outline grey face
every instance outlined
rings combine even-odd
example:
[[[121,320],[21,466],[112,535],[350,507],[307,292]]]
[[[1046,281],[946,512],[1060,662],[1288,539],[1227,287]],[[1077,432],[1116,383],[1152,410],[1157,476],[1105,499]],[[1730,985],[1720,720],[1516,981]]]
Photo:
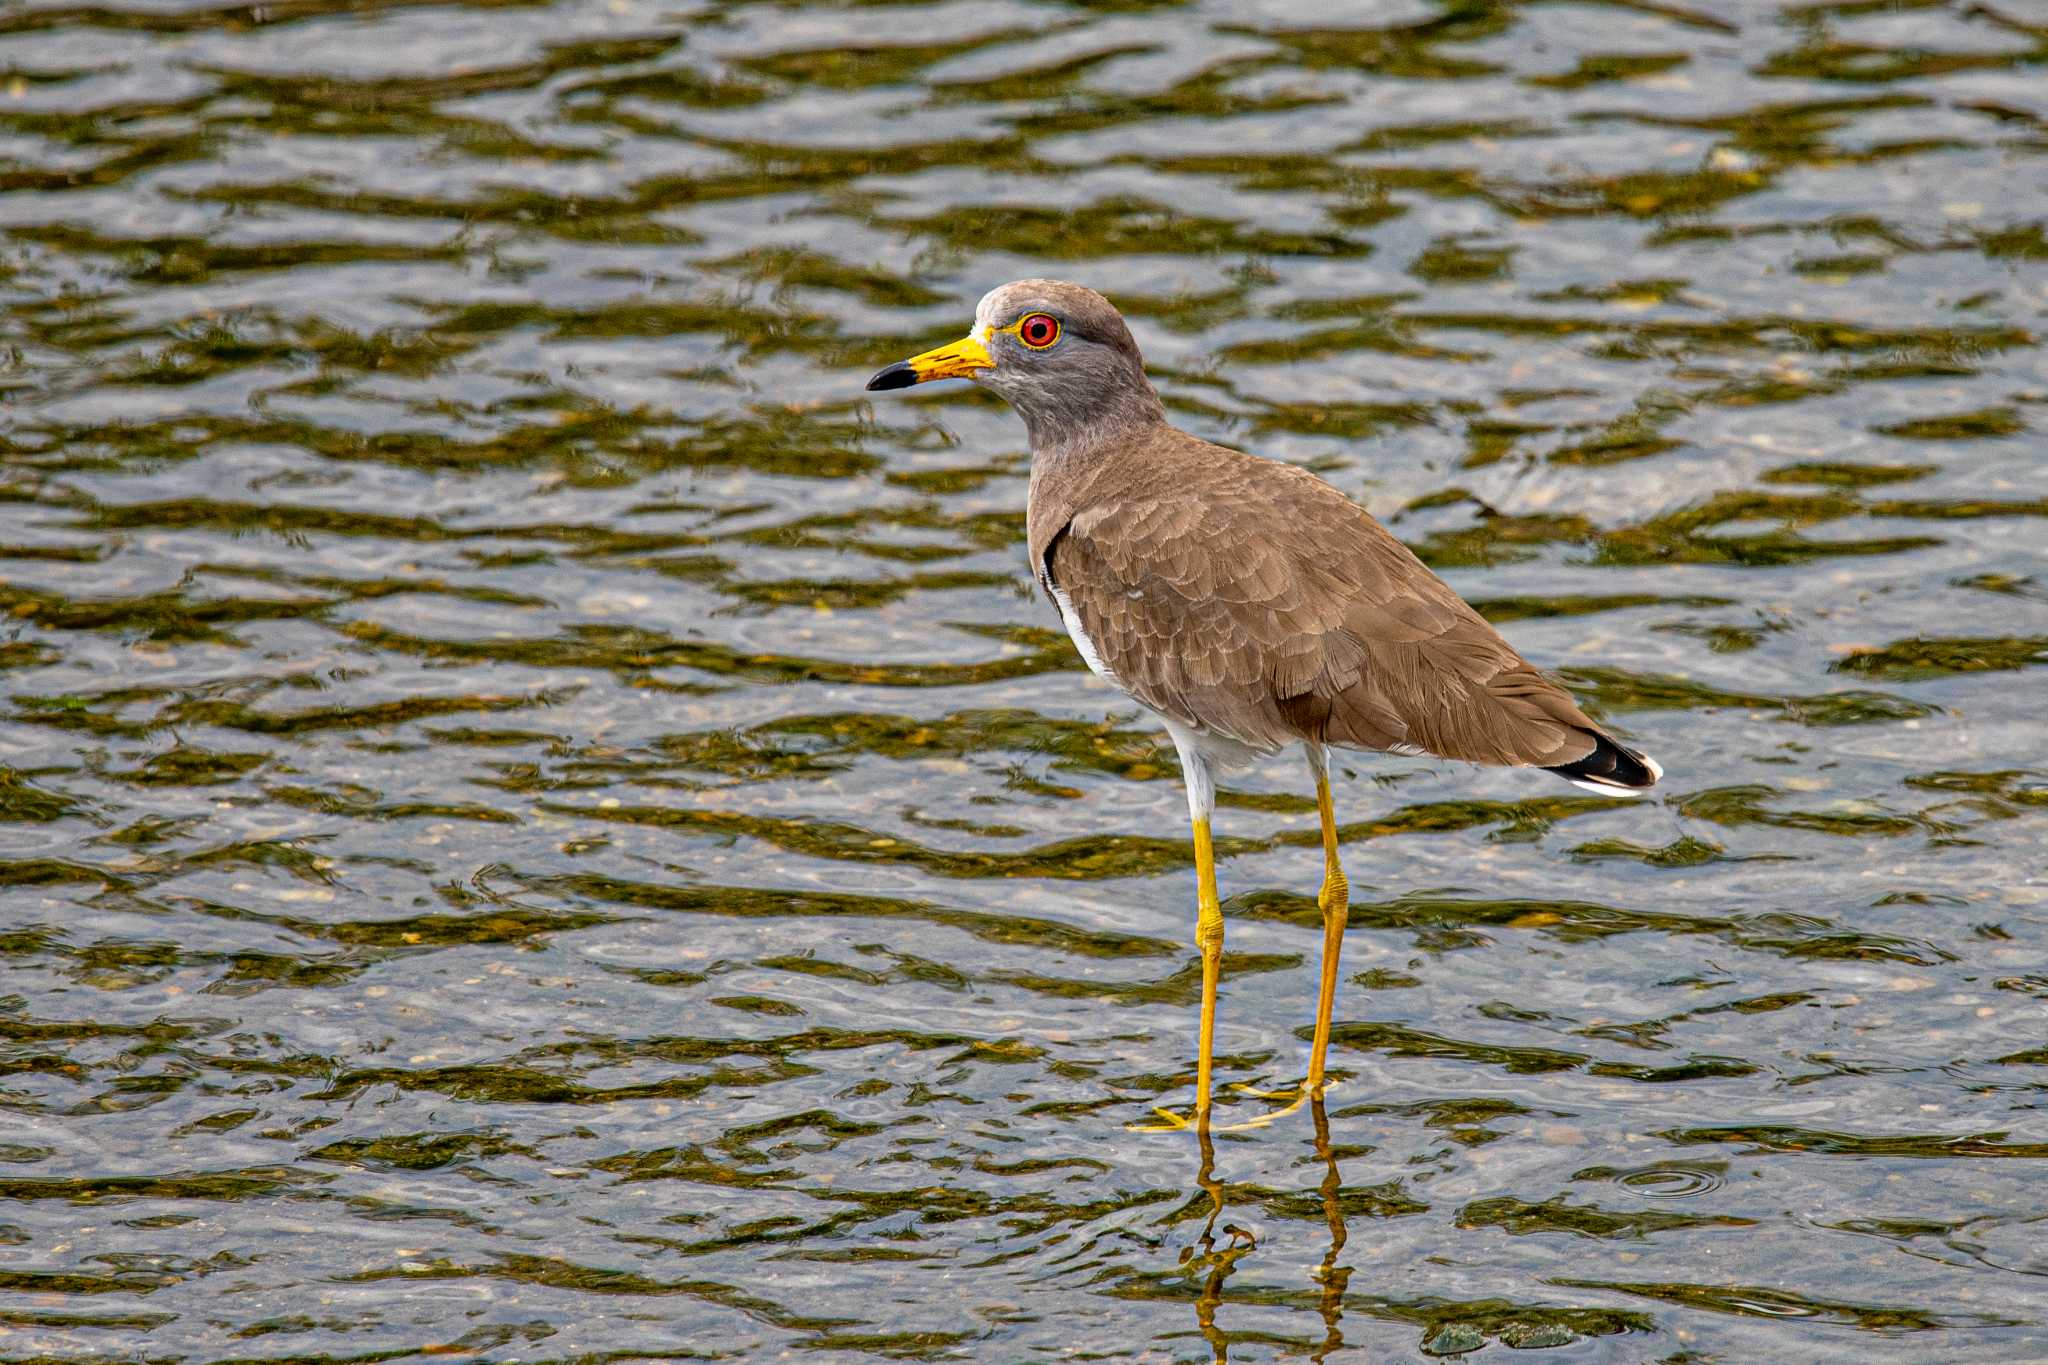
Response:
[[[1080,331],[1059,301],[1012,286],[1002,287],[985,296],[977,308],[974,335],[981,339],[994,365],[971,375],[975,381],[1005,397],[1019,412],[1085,405],[1085,396],[1120,369],[1110,348]]]
[[[974,330],[962,340],[884,369],[868,382],[869,389],[892,389],[939,378],[967,377],[1005,397],[1026,421],[1034,449],[1066,444],[1108,425],[1163,420],[1163,410],[1145,374],[1137,348],[1120,315],[1102,296],[1079,286],[1048,280],[1025,280],[993,289],[977,306]]]

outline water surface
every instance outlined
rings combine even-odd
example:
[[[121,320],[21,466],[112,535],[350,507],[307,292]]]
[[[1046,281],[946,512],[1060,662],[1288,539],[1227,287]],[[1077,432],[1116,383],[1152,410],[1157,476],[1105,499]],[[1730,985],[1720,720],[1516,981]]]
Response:
[[[2012,1360],[2047,1355],[2048,747],[2040,697],[2048,649],[2048,11],[1998,3],[1128,3],[10,2],[0,7],[0,949],[0,1357],[60,1361],[1406,1359],[1547,1350],[1555,1360]],[[1126,1127],[1188,1094],[1197,978],[1183,800],[1164,736],[1084,670],[1020,562],[1027,459],[1014,417],[960,385],[870,402],[875,367],[958,334],[988,286],[1048,272],[1105,288],[1128,311],[1176,420],[1207,437],[1313,467],[1365,504],[1670,776],[1650,802],[1609,801],[1538,776],[1396,757],[1348,761],[1338,795],[1354,898],[1327,1111],[1198,1144]],[[1218,1074],[1257,1088],[1299,1076],[1314,988],[1320,855],[1305,769],[1289,754],[1231,783],[1218,818],[1229,939]]]

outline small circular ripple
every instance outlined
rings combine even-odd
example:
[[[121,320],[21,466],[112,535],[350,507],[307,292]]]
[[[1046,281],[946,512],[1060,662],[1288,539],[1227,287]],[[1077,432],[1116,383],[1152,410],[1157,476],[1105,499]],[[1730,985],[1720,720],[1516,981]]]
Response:
[[[1720,1188],[1724,1182],[1718,1174],[1689,1167],[1677,1166],[1657,1166],[1634,1171],[1622,1177],[1618,1183],[1641,1193],[1661,1197],[1690,1197],[1710,1193]]]

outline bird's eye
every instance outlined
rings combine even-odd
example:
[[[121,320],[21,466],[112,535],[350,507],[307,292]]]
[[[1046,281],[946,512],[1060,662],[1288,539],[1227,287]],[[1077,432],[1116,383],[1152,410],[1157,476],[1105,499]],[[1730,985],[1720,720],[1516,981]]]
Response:
[[[1017,326],[1017,335],[1026,346],[1033,349],[1046,349],[1055,344],[1060,337],[1060,325],[1054,317],[1045,313],[1033,313],[1021,319]]]

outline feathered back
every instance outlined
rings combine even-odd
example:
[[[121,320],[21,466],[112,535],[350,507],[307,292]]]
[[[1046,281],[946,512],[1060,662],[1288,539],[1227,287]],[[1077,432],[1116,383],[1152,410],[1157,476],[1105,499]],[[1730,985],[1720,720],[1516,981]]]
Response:
[[[1363,510],[1308,471],[1218,447],[1161,423],[1143,435],[1060,463],[1053,478],[1034,481],[1030,534],[1033,559],[1048,585],[1066,596],[1104,666],[1135,699],[1177,722],[1265,752],[1297,739],[1503,765],[1570,766],[1598,753],[1603,737],[1566,691],[1536,671],[1479,615]]]

